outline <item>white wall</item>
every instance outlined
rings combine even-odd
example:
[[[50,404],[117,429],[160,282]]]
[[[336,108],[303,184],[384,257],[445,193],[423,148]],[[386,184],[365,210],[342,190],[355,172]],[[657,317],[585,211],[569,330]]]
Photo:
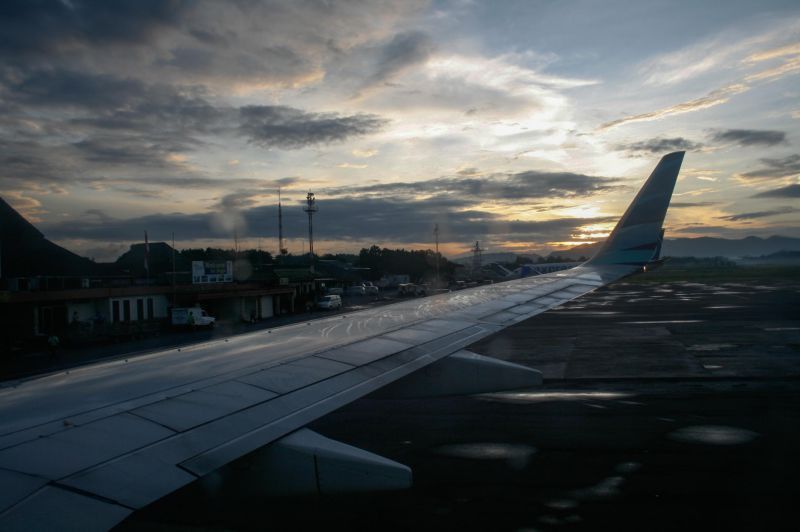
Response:
[[[120,309],[120,320],[122,321],[124,316],[123,307],[126,300],[130,302],[131,313],[130,317],[131,321],[139,321],[147,319],[147,299],[153,299],[153,314],[151,319],[160,319],[169,317],[167,312],[169,301],[166,295],[157,294],[153,295],[134,296],[119,298],[111,298],[108,300],[106,314],[108,321],[113,320],[113,302],[118,300]],[[142,300],[142,315],[138,316],[137,303],[138,298]]]
[[[273,317],[274,313],[273,300],[273,296],[261,296],[261,319]]]

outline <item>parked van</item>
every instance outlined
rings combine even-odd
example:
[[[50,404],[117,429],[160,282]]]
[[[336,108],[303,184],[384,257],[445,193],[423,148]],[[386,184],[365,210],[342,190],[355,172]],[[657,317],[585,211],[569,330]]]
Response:
[[[173,308],[171,311],[171,323],[175,326],[187,326],[210,327],[214,326],[216,318],[208,315],[205,310],[199,307],[191,307],[187,308]]]
[[[317,307],[321,309],[333,310],[342,308],[342,301],[340,295],[327,295],[320,298],[317,303]]]

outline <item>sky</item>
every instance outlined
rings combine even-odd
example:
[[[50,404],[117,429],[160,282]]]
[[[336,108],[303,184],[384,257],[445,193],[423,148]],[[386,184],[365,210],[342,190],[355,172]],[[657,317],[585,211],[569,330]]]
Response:
[[[307,250],[307,218],[302,209],[308,191],[316,194],[315,252],[355,252],[366,246],[432,248],[437,223],[441,252],[451,256],[467,252],[477,239],[485,251],[545,252],[603,239],[662,155],[679,149],[687,152],[665,225],[668,237],[800,236],[800,3],[792,1],[655,1],[525,0],[358,1],[4,0],[0,10],[0,195],[58,244],[97,260],[112,260],[148,233],[150,242],[175,239],[178,248],[214,246],[277,250],[277,194],[281,191],[287,248],[295,255]]]

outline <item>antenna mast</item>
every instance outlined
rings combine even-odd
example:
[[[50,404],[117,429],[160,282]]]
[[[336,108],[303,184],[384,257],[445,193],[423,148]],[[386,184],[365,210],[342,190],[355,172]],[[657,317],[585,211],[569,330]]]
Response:
[[[440,285],[440,272],[439,270],[440,266],[439,243],[439,227],[437,222],[434,227],[435,244],[436,278],[436,288],[438,289]]]

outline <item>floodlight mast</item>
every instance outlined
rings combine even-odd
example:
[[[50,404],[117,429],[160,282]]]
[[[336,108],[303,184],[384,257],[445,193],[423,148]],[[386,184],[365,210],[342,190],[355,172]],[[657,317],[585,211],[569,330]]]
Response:
[[[435,244],[436,278],[436,288],[438,289],[440,286],[440,266],[439,243],[439,226],[437,222],[434,227]]]
[[[283,234],[282,217],[281,192],[280,187],[278,190],[278,214],[279,246],[279,255],[283,256],[287,255],[288,251],[284,244]]]
[[[480,276],[482,268],[482,252],[484,251],[480,246],[478,241],[476,241],[472,251],[473,251],[473,261],[472,270],[473,279],[475,278],[476,274]]]
[[[313,239],[313,224],[312,220],[313,216],[318,210],[314,193],[308,192],[306,200],[308,205],[303,209],[308,215],[309,241],[309,255],[310,271],[314,273],[314,262]]]

